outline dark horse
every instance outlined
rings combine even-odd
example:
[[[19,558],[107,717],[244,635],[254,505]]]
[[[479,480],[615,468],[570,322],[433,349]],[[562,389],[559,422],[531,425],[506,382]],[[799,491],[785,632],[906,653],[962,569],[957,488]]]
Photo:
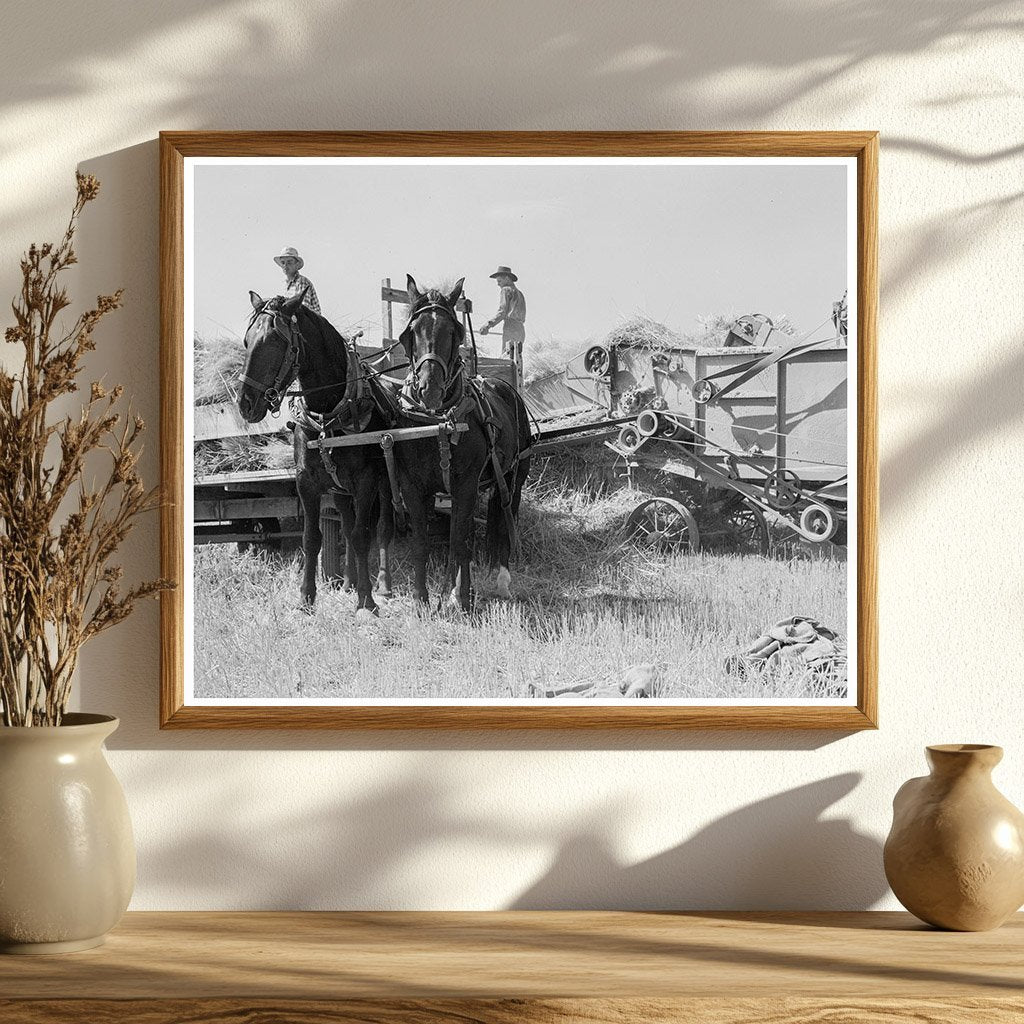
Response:
[[[411,369],[400,399],[405,417],[412,423],[435,422],[466,423],[469,430],[436,439],[403,442],[395,446],[403,495],[409,515],[415,572],[415,594],[422,601],[427,601],[426,568],[428,550],[427,519],[435,493],[449,491],[451,498],[449,577],[453,598],[465,612],[472,608],[470,569],[475,510],[480,489],[492,489],[488,505],[486,554],[491,562],[499,565],[498,586],[501,596],[509,598],[509,563],[522,487],[529,469],[531,437],[527,410],[515,389],[498,378],[468,378],[460,352],[465,332],[454,307],[462,292],[463,279],[447,294],[433,289],[421,292],[411,274],[407,279],[410,318],[400,337]]]
[[[358,594],[357,608],[376,613],[368,559],[373,525],[376,521],[381,560],[376,589],[381,596],[391,595],[390,548],[394,533],[393,509],[383,455],[379,445],[368,444],[313,451],[306,444],[319,436],[382,429],[391,426],[374,397],[372,378],[365,382],[355,351],[328,321],[302,304],[303,295],[265,300],[250,291],[253,312],[245,337],[247,355],[241,378],[240,411],[246,422],[260,422],[269,411],[276,413],[291,384],[298,378],[300,403],[295,406],[294,450],[297,489],[304,513],[303,549],[304,571],[300,594],[307,609],[315,602],[318,559],[321,547],[320,505],[323,494],[334,491],[334,502],[340,513],[346,540],[346,586],[354,583]]]

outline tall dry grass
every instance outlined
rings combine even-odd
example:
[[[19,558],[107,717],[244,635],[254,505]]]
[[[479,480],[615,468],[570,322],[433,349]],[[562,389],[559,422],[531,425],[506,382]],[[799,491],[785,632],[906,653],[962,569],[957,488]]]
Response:
[[[408,595],[411,566],[405,544],[396,545],[396,583],[400,596],[382,605],[379,620],[356,620],[353,595],[323,588],[312,616],[298,610],[299,565],[223,546],[196,549],[196,695],[208,697],[403,698],[523,698],[588,682],[609,693],[632,665],[651,662],[660,666],[656,695],[669,698],[788,698],[826,695],[814,680],[782,671],[744,678],[726,671],[725,659],[748,646],[767,626],[792,613],[813,616],[845,634],[845,565],[839,561],[683,554],[657,558],[622,541],[622,523],[642,495],[612,487],[581,458],[578,465],[542,466],[526,491],[521,516],[522,551],[513,568],[513,602],[496,599],[494,572],[479,568],[474,575],[479,607],[474,616],[419,608]],[[431,594],[442,593],[443,548],[431,560]]]

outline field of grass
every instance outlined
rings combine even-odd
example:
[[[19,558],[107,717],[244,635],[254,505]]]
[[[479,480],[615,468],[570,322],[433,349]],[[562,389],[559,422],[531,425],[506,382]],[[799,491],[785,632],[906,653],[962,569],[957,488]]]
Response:
[[[474,574],[479,607],[471,617],[437,605],[445,550],[439,546],[431,560],[431,610],[419,608],[409,595],[411,567],[404,543],[396,544],[395,599],[381,603],[380,617],[354,616],[355,596],[323,586],[312,616],[299,609],[299,563],[219,545],[195,549],[195,693],[196,697],[337,698],[523,698],[593,682],[596,696],[612,696],[632,665],[656,665],[655,697],[715,699],[742,697],[769,699],[825,696],[821,685],[799,673],[771,672],[745,677],[727,672],[725,659],[750,645],[768,626],[791,614],[811,616],[846,636],[846,561],[831,558],[692,555],[656,556],[621,540],[624,520],[643,495],[609,484],[603,470],[578,457],[540,462],[524,493],[521,521],[522,551],[513,564],[512,602],[496,599],[494,573],[480,568]]]

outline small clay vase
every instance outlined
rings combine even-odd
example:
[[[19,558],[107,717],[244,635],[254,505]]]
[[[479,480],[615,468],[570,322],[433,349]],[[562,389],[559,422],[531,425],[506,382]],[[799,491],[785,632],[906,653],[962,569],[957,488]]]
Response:
[[[1024,815],[995,788],[990,773],[1003,757],[1003,749],[991,745],[951,744],[926,747],[932,774],[907,781],[893,799],[893,825],[884,848],[884,869],[891,888],[904,907],[920,919],[939,928],[963,931],[981,931],[996,928],[1024,904]]]

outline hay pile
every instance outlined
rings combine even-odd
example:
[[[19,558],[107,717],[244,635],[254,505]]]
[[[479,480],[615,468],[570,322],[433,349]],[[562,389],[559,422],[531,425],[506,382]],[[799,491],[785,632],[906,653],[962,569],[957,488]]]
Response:
[[[241,339],[226,337],[206,338],[196,335],[194,339],[194,368],[193,375],[195,404],[233,403],[235,399],[234,389],[244,364],[245,352]]]
[[[289,469],[294,465],[291,436],[282,423],[281,431],[273,434],[227,437],[194,443],[194,471],[197,477],[218,473]],[[196,406],[223,404],[233,406],[237,398],[237,381],[244,364],[245,350],[240,339],[227,337],[205,338],[196,335],[194,341],[194,401]]]
[[[604,342],[606,346],[631,344],[655,350],[675,348],[687,343],[686,339],[663,324],[643,315],[636,315],[622,320],[607,334]]]
[[[697,328],[693,333],[678,334],[663,324],[643,315],[638,315],[622,320],[606,337],[604,344],[633,344],[657,351],[680,347],[690,347],[700,349],[712,349],[722,347],[733,323],[739,314],[731,312],[699,315],[695,317]],[[796,335],[796,328],[786,314],[773,314],[772,318],[776,331],[787,336]]]
[[[545,339],[528,338],[524,351],[524,384],[529,384],[555,373],[561,373],[570,361],[586,349],[586,345],[581,346],[579,342],[568,343],[557,341],[549,336]]]
[[[291,469],[294,463],[291,435],[282,428],[282,433],[244,437],[228,437],[215,440],[194,443],[194,472],[198,477],[217,473]]]

